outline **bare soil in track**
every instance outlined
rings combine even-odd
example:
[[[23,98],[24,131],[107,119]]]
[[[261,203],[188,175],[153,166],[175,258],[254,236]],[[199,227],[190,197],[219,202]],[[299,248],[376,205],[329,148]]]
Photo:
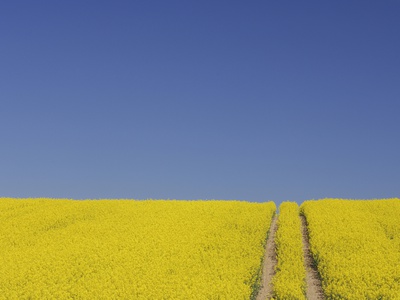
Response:
[[[321,281],[317,270],[314,264],[314,261],[310,249],[309,237],[308,233],[306,220],[304,216],[300,216],[301,220],[302,231],[303,249],[304,257],[306,272],[306,277],[307,289],[306,293],[307,299],[312,300],[317,300],[324,299],[323,291],[321,285]]]
[[[272,221],[267,240],[264,258],[263,261],[263,265],[261,283],[261,287],[258,293],[256,300],[260,300],[271,299],[273,290],[272,283],[272,279],[275,273],[275,267],[277,263],[275,238],[275,234],[277,229],[277,216],[275,215]]]

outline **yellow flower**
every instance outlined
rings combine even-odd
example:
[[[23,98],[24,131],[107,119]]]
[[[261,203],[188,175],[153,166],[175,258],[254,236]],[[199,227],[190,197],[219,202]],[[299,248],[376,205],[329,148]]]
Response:
[[[275,239],[277,256],[277,260],[276,273],[273,280],[274,299],[305,299],[305,270],[303,258],[301,228],[301,224],[299,216],[299,208],[297,203],[289,202],[283,202],[280,206],[279,211],[278,226]]]
[[[399,298],[400,292],[399,276],[400,272],[400,199],[354,201],[335,199],[325,199],[317,201],[307,201],[301,205],[301,211],[306,216],[309,228],[311,248],[314,256],[318,263],[318,270],[321,275],[324,292],[328,299],[394,299]]]
[[[85,201],[43,199],[18,199],[0,198],[0,299],[119,299],[233,299],[249,299],[259,270],[264,251],[263,247],[275,208],[275,203],[252,203],[236,201],[163,201],[105,200]]]

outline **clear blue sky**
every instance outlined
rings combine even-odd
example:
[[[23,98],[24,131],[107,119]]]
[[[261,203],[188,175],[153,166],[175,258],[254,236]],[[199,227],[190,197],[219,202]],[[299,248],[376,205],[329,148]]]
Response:
[[[368,198],[399,197],[400,191],[400,1],[206,1],[1,1],[0,9],[0,196],[23,197],[110,198],[231,199],[257,201],[307,200],[325,197]]]

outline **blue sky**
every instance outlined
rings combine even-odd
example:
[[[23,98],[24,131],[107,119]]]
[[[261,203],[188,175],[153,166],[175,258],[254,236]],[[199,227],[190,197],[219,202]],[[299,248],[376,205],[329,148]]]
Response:
[[[400,191],[400,121],[400,1],[383,1],[33,1],[3,1],[0,5],[0,196],[25,197],[106,198],[232,199],[254,201],[299,201],[326,197],[369,198],[399,197]]]

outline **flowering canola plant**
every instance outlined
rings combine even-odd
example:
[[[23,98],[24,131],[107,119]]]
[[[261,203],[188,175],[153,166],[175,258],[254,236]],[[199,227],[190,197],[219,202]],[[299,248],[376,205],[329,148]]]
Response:
[[[306,275],[305,270],[302,244],[301,223],[299,216],[299,208],[296,202],[283,202],[279,208],[278,226],[275,238],[276,247],[277,263],[273,280],[274,299],[306,299],[305,294],[306,286],[305,277]]]
[[[259,278],[266,237],[275,209],[275,203],[252,203],[236,201],[223,201],[101,200],[81,201],[54,199],[20,199],[0,198],[0,299],[213,299],[249,299],[254,294]]]
[[[327,299],[399,299],[400,295],[400,199],[352,201],[337,199],[325,199],[317,201],[306,201],[301,206],[301,211],[305,216],[307,221],[312,253],[322,279],[322,286]]]

